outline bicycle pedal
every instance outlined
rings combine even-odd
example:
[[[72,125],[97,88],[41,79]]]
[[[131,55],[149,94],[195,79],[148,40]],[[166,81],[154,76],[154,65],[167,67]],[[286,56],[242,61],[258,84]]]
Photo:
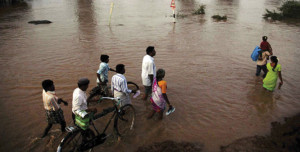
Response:
[[[69,126],[64,129],[68,132],[75,132],[73,131],[77,130],[77,128],[73,126]]]

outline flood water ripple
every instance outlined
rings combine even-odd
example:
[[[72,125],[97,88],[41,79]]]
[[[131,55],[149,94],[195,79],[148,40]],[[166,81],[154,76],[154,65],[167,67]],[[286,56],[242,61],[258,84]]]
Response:
[[[105,0],[77,0],[73,1],[61,0],[41,0],[28,2],[19,6],[0,8],[0,113],[0,120],[2,124],[0,128],[0,151],[54,151],[48,143],[38,141],[46,125],[41,94],[42,94],[41,82],[45,79],[54,79],[57,95],[71,103],[72,93],[79,78],[86,77],[92,81],[89,90],[96,85],[96,72],[99,65],[99,56],[107,53],[110,57],[110,67],[114,68],[119,63],[126,64],[126,80],[136,82],[142,89],[141,76],[141,63],[147,46],[154,45],[157,52],[155,59],[157,68],[163,68],[167,71],[165,79],[168,83],[168,96],[170,101],[176,108],[176,112],[169,116],[164,117],[164,121],[146,120],[146,116],[151,108],[150,102],[144,102],[138,98],[133,100],[133,104],[137,111],[137,119],[135,131],[135,135],[117,145],[113,139],[104,145],[97,146],[96,150],[133,152],[140,146],[159,141],[169,140],[195,142],[203,143],[205,151],[214,152],[219,150],[219,146],[228,144],[239,138],[256,135],[267,135],[270,131],[270,121],[283,121],[283,118],[297,114],[300,108],[300,69],[298,65],[300,53],[300,24],[296,22],[272,22],[263,20],[262,15],[266,9],[275,9],[281,4],[275,0],[176,0],[176,11],[186,16],[182,18],[177,18],[177,23],[173,25],[171,16],[170,1],[160,1],[130,0],[126,1],[116,0],[111,22],[109,27],[109,12],[111,1]],[[262,77],[255,77],[256,65],[250,58],[253,49],[260,44],[262,35],[267,35],[272,46],[274,53],[279,59],[282,69],[284,84],[281,89],[271,93],[265,91],[262,87]],[[71,124],[71,104],[67,107],[62,106],[67,124]],[[27,21],[48,19],[54,23],[46,25],[31,25]],[[197,16],[191,14],[202,4],[206,5],[206,14]],[[210,17],[217,14],[228,16],[227,22],[216,22]],[[50,134],[54,135],[59,126],[55,126]],[[96,125],[101,128],[105,122],[99,121]],[[96,106],[100,109],[110,104],[101,104]],[[63,137],[55,137],[57,142]],[[56,147],[58,143],[53,143],[52,147]],[[114,73],[109,73],[110,79]]]

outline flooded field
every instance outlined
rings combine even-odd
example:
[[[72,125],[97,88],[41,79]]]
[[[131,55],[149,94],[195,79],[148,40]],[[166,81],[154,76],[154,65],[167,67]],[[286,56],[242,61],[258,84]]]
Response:
[[[72,124],[71,117],[71,110],[72,92],[77,86],[77,80],[82,77],[86,77],[91,80],[90,89],[96,85],[96,74],[99,64],[99,56],[107,53],[110,57],[110,66],[114,68],[117,64],[122,63],[126,66],[126,77],[128,81],[135,81],[142,89],[141,72],[142,59],[147,46],[152,45],[156,48],[155,60],[157,68],[163,68],[167,71],[165,79],[168,83],[168,96],[171,103],[176,107],[176,111],[169,116],[164,116],[163,121],[154,120],[147,120],[146,116],[151,109],[150,103],[143,101],[139,98],[132,101],[137,113],[137,117],[134,136],[129,137],[123,142],[117,143],[113,139],[104,145],[98,146],[94,150],[120,151],[129,152],[137,150],[139,146],[167,140],[190,142],[198,142],[204,144],[204,151],[211,152],[219,151],[220,146],[229,144],[235,140],[243,137],[269,134],[272,121],[283,121],[283,118],[297,114],[300,110],[300,69],[297,63],[300,61],[300,23],[291,21],[287,22],[273,22],[264,20],[262,16],[266,8],[273,10],[281,4],[279,0],[176,0],[176,11],[187,16],[177,19],[174,25],[170,6],[171,0],[115,0],[112,18],[109,27],[109,9],[112,1],[104,0],[38,0],[11,7],[0,8],[0,113],[1,126],[0,131],[0,151],[54,151],[62,137],[58,135],[59,124],[54,126],[49,136],[45,139],[38,139],[47,125],[42,99],[42,91],[41,82],[45,79],[52,79],[55,83],[57,95],[70,103],[68,107],[62,106],[67,124]],[[255,47],[260,44],[262,35],[267,35],[272,46],[274,55],[279,58],[279,62],[282,66],[282,74],[284,83],[281,89],[271,93],[265,91],[262,87],[262,77],[255,77],[256,63],[251,60],[250,55]],[[192,15],[193,11],[202,4],[206,5],[206,15]],[[32,20],[49,20],[53,23],[45,25],[34,25],[26,23]],[[227,22],[215,22],[210,16],[217,15],[227,15]],[[109,102],[94,106],[100,109],[109,106]],[[103,128],[104,120],[96,123],[99,128]],[[110,79],[114,73],[108,73]]]

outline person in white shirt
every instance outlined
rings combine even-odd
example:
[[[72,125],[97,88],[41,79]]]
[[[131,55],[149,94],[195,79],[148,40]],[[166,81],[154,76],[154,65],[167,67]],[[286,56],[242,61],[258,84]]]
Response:
[[[66,123],[65,121],[63,112],[60,106],[59,105],[62,101],[67,107],[68,103],[67,102],[62,100],[62,99],[57,97],[55,91],[55,87],[53,81],[48,79],[49,80],[44,80],[42,83],[43,91],[42,95],[44,107],[46,111],[47,121],[48,121],[48,125],[45,130],[43,134],[42,138],[46,136],[51,128],[53,124],[55,124],[59,123],[61,126],[61,131],[64,132],[65,132]]]
[[[146,54],[143,58],[142,67],[142,72],[141,76],[142,78],[142,82],[144,86],[145,90],[145,93],[142,99],[145,100],[147,100],[148,96],[151,95],[152,91],[152,87],[153,79],[155,76],[156,72],[156,68],[154,60],[154,58],[153,58],[156,54],[156,52],[153,46],[148,46],[148,48],[146,50],[147,56]]]
[[[116,70],[117,74],[116,74],[112,77],[111,84],[111,90],[114,96],[114,98],[119,97],[121,101],[120,106],[121,107],[127,104],[131,104],[130,96],[130,93],[136,93],[136,90],[132,90],[128,89],[127,82],[127,81],[124,75],[123,75],[125,72],[125,65],[121,64],[119,64],[116,66]]]
[[[96,113],[97,111],[97,109],[95,108],[88,108],[87,103],[87,98],[86,91],[89,85],[89,80],[86,78],[82,78],[78,80],[78,88],[75,89],[73,93],[72,106],[72,117],[75,124],[75,114],[77,114],[81,111],[92,112]]]

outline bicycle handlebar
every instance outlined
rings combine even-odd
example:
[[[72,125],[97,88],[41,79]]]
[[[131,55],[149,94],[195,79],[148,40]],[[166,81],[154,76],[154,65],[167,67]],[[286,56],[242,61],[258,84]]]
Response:
[[[110,97],[101,97],[100,100],[106,99],[114,101],[116,101],[116,102],[117,107],[120,103],[121,99],[118,97],[114,98]]]

